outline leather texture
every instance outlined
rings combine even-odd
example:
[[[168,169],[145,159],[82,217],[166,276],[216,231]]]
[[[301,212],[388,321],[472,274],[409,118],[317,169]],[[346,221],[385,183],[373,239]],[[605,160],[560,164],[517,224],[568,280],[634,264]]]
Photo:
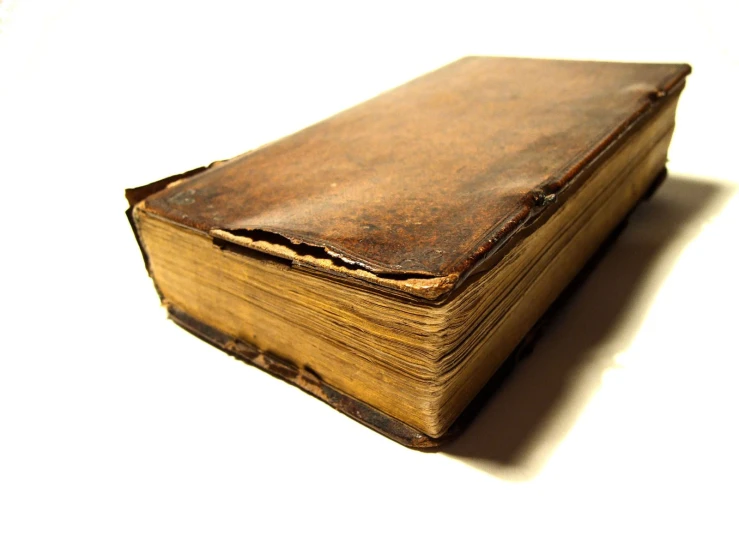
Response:
[[[442,277],[466,274],[525,227],[610,146],[660,104],[669,93],[679,92],[690,69],[688,65],[616,63],[481,57],[464,58],[290,136],[233,159],[186,174],[178,184],[153,193],[146,200],[147,210],[170,220],[208,232],[216,231],[273,233],[275,239],[324,249],[325,253],[378,275],[401,277]]]

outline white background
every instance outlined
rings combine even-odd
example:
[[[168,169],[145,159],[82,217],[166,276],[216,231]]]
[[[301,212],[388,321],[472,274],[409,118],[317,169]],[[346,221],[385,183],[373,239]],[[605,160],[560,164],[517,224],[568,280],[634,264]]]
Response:
[[[738,63],[735,1],[672,2],[418,3],[133,2],[4,0],[0,5],[0,260],[0,552],[441,551],[736,552],[739,490],[737,440],[739,368],[737,240],[739,236]],[[641,208],[618,243],[473,426],[447,453],[419,453],[396,445],[301,392],[210,347],[168,321],[149,280],[124,214],[123,190],[236,154],[294,131],[467,54],[689,62],[695,68],[682,98],[669,164],[671,176],[651,202]]]

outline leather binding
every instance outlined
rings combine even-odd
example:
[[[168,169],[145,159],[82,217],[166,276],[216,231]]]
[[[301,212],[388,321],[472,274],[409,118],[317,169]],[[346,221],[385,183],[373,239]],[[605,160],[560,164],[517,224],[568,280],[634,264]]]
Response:
[[[645,124],[660,107],[680,93],[691,67],[677,64],[641,64],[473,57],[463,59],[290,136],[240,156],[125,192],[131,206],[143,201],[153,214],[221,238],[221,231],[234,235],[255,233],[320,251],[321,255],[380,279],[380,288],[416,279],[435,284],[421,288],[405,285],[397,291],[421,302],[443,302],[462,289],[471,277],[492,267],[512,246],[539,227],[617,149]],[[432,449],[457,434],[514,363],[532,345],[542,325],[537,325],[444,437],[433,438],[327,385],[312,373],[227,336],[169,305],[169,316],[181,326],[223,350],[301,388],[349,416],[407,446]],[[665,178],[662,171],[648,195]]]

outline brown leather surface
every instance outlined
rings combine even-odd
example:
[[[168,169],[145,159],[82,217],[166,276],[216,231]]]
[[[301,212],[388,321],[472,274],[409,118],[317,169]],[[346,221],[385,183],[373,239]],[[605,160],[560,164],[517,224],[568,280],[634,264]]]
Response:
[[[539,206],[551,203],[573,178],[640,119],[662,102],[666,94],[679,89],[690,69],[688,65],[610,63],[475,57],[460,60],[286,138],[187,177],[179,184],[154,193],[146,199],[147,209],[169,219],[203,230],[264,231],[277,234],[295,243],[317,246],[380,275],[447,276],[466,272],[530,221]]]

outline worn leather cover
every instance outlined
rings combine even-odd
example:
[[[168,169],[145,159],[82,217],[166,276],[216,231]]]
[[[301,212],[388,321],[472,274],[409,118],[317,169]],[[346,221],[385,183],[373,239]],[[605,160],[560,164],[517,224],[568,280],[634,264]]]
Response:
[[[244,155],[127,191],[129,202],[178,224],[196,228],[223,240],[242,236],[311,249],[311,258],[324,257],[337,263],[318,266],[321,271],[355,271],[351,278],[368,279],[368,285],[392,287],[394,282],[406,282],[403,290],[423,301],[442,302],[461,287],[469,275],[488,269],[505,251],[547,219],[606,157],[628,139],[669,97],[680,93],[690,69],[688,65],[616,63],[473,57],[463,59],[297,133]],[[170,316],[183,327],[224,350],[298,386],[359,421],[410,447],[432,448],[455,434],[481,403],[475,400],[444,438],[432,438],[333,388],[285,361],[273,359],[249,345],[239,343],[170,306]],[[518,353],[537,335],[532,330]],[[514,354],[504,367],[511,367],[520,354]],[[407,283],[434,283],[408,289]],[[479,395],[484,398],[500,377]]]
[[[259,236],[322,249],[325,256],[380,276],[437,278],[437,287],[418,287],[418,295],[433,299],[449,292],[504,244],[508,246],[569,188],[575,187],[608,149],[640,125],[671,94],[679,92],[690,69],[689,65],[614,63],[505,58],[467,57],[274,143],[187,176],[175,187],[164,188],[145,199],[148,210],[172,221],[212,233],[224,230],[233,234],[260,232]]]

